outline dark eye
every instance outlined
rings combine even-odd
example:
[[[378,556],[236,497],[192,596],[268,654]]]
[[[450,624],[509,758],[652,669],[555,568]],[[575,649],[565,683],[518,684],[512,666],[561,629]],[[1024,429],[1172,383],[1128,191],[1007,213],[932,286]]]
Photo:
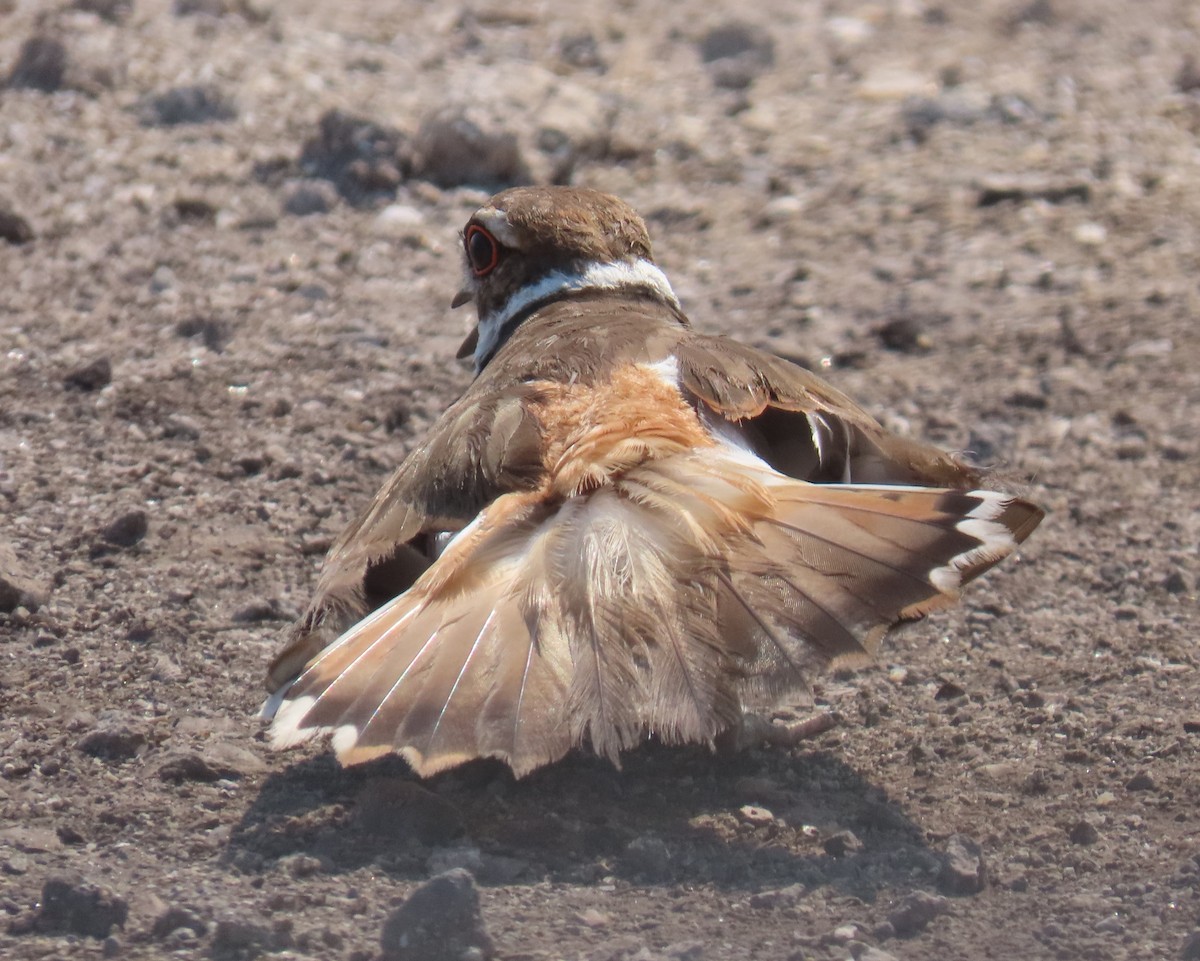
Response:
[[[492,235],[485,229],[477,225],[472,225],[467,228],[464,238],[464,243],[467,257],[473,273],[477,277],[484,277],[495,268],[499,259],[499,245]]]

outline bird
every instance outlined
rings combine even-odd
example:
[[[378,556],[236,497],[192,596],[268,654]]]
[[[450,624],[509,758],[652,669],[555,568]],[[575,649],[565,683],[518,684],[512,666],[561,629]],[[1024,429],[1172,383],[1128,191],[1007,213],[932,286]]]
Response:
[[[478,320],[457,356],[473,360],[475,378],[329,550],[310,606],[288,632],[268,672],[270,741],[281,750],[324,734],[345,766],[397,753],[423,778],[475,759],[495,757],[521,778],[579,748],[614,762],[645,739],[712,745],[742,720],[809,686],[817,672],[872,663],[888,630],[955,602],[963,586],[1012,553],[1037,527],[1044,512],[1026,499],[983,487],[984,472],[954,454],[888,431],[860,406],[809,370],[764,350],[694,330],[652,252],[646,224],[630,205],[611,195],[583,187],[535,186],[506,189],[473,213],[461,234],[465,282],[451,306],[474,305]]]

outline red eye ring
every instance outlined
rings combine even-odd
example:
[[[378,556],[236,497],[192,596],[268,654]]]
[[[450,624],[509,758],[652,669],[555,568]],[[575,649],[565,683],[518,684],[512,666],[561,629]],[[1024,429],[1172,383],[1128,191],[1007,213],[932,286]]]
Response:
[[[499,245],[490,232],[477,224],[469,225],[464,234],[464,247],[473,275],[477,277],[483,277],[490,273],[498,264],[500,251]]]

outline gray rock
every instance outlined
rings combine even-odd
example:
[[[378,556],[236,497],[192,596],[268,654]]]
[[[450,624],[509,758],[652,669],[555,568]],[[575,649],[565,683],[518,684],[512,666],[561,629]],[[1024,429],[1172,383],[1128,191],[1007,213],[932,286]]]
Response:
[[[77,875],[52,875],[44,884],[35,925],[39,931],[50,933],[69,933],[101,940],[107,938],[114,926],[123,928],[128,915],[128,905],[126,901],[109,890],[87,882]]]
[[[744,89],[775,63],[775,51],[773,38],[762,27],[739,21],[729,21],[708,31],[699,42],[699,51],[702,59],[709,68],[715,85],[731,89]]]
[[[1184,942],[1180,955],[1181,961],[1200,961],[1200,930],[1196,930],[1191,933]]]
[[[299,160],[300,169],[307,176],[332,181],[340,195],[353,205],[364,206],[381,199],[393,197],[398,186],[412,171],[412,151],[408,138],[398,130],[340,110],[329,110],[320,118],[316,135],[305,142]]]
[[[0,208],[0,239],[12,245],[17,246],[25,244],[33,240],[35,235],[31,226],[25,218],[11,209]]]
[[[422,121],[417,136],[416,148],[418,157],[416,168],[418,175],[442,187],[454,187],[467,185],[496,189],[530,182],[531,176],[516,135],[480,111],[465,107],[449,107],[433,112]]]
[[[1096,827],[1087,820],[1081,820],[1070,828],[1068,835],[1071,842],[1078,845],[1088,846],[1096,843],[1100,838],[1100,834]]]
[[[782,888],[759,892],[750,896],[749,903],[752,908],[760,910],[772,910],[793,907],[802,901],[808,893],[808,889],[802,884],[794,884]]]
[[[74,0],[73,6],[76,10],[92,13],[101,19],[111,23],[121,23],[125,21],[133,10],[133,0]]]
[[[932,920],[950,912],[950,903],[947,898],[921,891],[916,891],[904,897],[888,916],[888,921],[897,937],[909,937],[923,930]]]
[[[840,858],[863,850],[864,844],[854,833],[848,830],[843,830],[837,832],[826,839],[823,844],[824,850],[831,856]]]
[[[962,834],[954,834],[948,840],[939,879],[940,889],[950,895],[972,895],[981,892],[987,883],[987,873],[981,847],[976,841]]]
[[[85,754],[102,760],[119,762],[128,760],[138,755],[148,741],[143,733],[124,725],[105,725],[84,735],[76,744],[76,749]]]
[[[478,892],[471,874],[460,867],[435,877],[418,887],[403,904],[388,917],[381,936],[381,961],[485,961],[494,955],[494,947],[481,916]]]
[[[18,560],[16,552],[8,545],[0,541],[0,612],[9,613],[21,607],[31,612],[35,611],[47,600],[49,593],[47,585],[31,575]]]
[[[1140,771],[1131,778],[1125,785],[1126,790],[1133,791],[1152,791],[1157,789],[1157,783],[1151,774],[1146,771]]]
[[[201,918],[188,908],[180,906],[171,906],[156,917],[151,928],[151,933],[154,938],[161,940],[166,939],[181,929],[187,930],[196,937],[202,937],[207,931],[207,925]]]
[[[221,779],[225,775],[197,753],[188,752],[176,754],[167,758],[158,769],[158,776],[162,779],[176,783],[189,782],[211,783]]]
[[[132,547],[142,540],[148,531],[148,517],[145,511],[138,509],[123,513],[115,518],[100,531],[100,537],[108,544],[116,547],[125,548]]]
[[[305,216],[325,214],[335,207],[338,201],[337,189],[326,180],[303,180],[290,183],[285,189],[283,204],[285,213],[295,216]]]
[[[1189,583],[1185,575],[1181,572],[1176,570],[1171,572],[1163,581],[1163,587],[1169,593],[1177,595],[1189,593],[1190,587]]]
[[[321,858],[302,853],[295,853],[281,858],[277,863],[279,868],[292,878],[301,879],[313,876],[324,872],[330,867],[330,863]]]
[[[99,390],[112,382],[112,365],[108,357],[102,357],[82,365],[70,371],[64,379],[64,386],[88,392]]]
[[[145,99],[140,109],[141,122],[147,126],[173,126],[233,120],[238,113],[234,105],[218,88],[207,85],[194,85],[173,88]]]
[[[924,331],[922,322],[912,316],[902,316],[891,319],[877,328],[875,332],[886,349],[901,353],[916,354],[931,351],[934,342]]]
[[[61,40],[47,35],[35,35],[26,40],[22,45],[17,59],[7,79],[7,85],[14,88],[25,88],[48,92],[54,92],[63,86],[68,60],[66,47]]]

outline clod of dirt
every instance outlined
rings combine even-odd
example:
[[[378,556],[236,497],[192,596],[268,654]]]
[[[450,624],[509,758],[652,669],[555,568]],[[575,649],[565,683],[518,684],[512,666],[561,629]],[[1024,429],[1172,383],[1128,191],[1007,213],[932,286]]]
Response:
[[[793,908],[803,900],[809,892],[808,888],[802,884],[793,884],[786,887],[759,892],[751,896],[749,900],[750,907],[759,910],[771,910]]]
[[[146,535],[148,531],[148,517],[145,511],[137,509],[122,513],[105,526],[99,533],[100,539],[108,546],[119,548],[129,548],[140,542]]]
[[[987,873],[981,847],[978,842],[962,834],[955,834],[948,839],[941,872],[939,878],[939,886],[945,893],[953,895],[972,895],[981,892],[987,884]]]
[[[231,100],[215,87],[204,85],[194,85],[174,88],[150,97],[142,103],[139,113],[144,126],[172,126],[233,120],[238,113]]]
[[[16,552],[8,545],[0,541],[0,612],[9,613],[21,606],[31,612],[36,611],[47,599],[49,592],[47,586],[28,572],[18,560]]]
[[[1087,846],[1094,844],[1100,840],[1100,834],[1096,827],[1087,820],[1081,820],[1071,827],[1068,835],[1070,840],[1073,844]]]
[[[169,907],[155,919],[151,931],[153,937],[160,940],[165,939],[181,928],[191,931],[196,937],[202,937],[207,931],[207,924],[192,911],[185,907],[175,905]]]
[[[911,96],[905,99],[901,108],[901,118],[907,135],[917,143],[925,143],[933,128],[939,125],[967,127],[983,118],[983,111],[970,102],[952,95],[943,95],[936,97]]]
[[[909,937],[918,933],[928,926],[934,919],[950,912],[950,903],[947,898],[922,891],[915,891],[902,899],[897,906],[887,917],[897,937]]]
[[[397,186],[412,172],[412,153],[408,138],[398,130],[378,124],[365,118],[334,109],[327,112],[320,117],[318,134],[304,144],[299,161],[300,170],[307,176],[331,181],[344,199],[356,206],[365,206],[382,199],[394,197]]]
[[[367,784],[357,797],[356,820],[358,829],[368,834],[399,839],[414,838],[423,844],[431,846],[443,845],[463,834],[465,829],[461,812],[454,804],[414,783],[397,779],[378,779]]]
[[[1169,573],[1163,581],[1163,587],[1169,594],[1179,595],[1188,593],[1190,589],[1188,581],[1184,574],[1177,570]]]
[[[211,949],[211,957],[216,961],[246,961],[274,947],[274,936],[272,930],[264,925],[254,923],[239,919],[223,919],[217,922]]]
[[[119,24],[127,20],[133,9],[133,0],[74,0],[73,8],[79,11],[92,13],[101,19],[111,23]]]
[[[172,201],[172,208],[179,221],[200,224],[211,224],[215,223],[218,211],[218,207],[201,197],[181,196]]]
[[[84,735],[76,744],[76,749],[85,754],[103,760],[113,762],[122,762],[136,757],[148,741],[143,733],[123,725],[99,727]]]
[[[1085,181],[1053,180],[1035,175],[1019,176],[1002,175],[987,178],[980,184],[976,203],[978,207],[987,207],[1007,202],[1019,203],[1041,200],[1055,205],[1074,200],[1087,203],[1091,196],[1091,186]]]
[[[180,783],[186,781],[209,783],[219,780],[226,775],[209,763],[206,759],[195,753],[187,753],[170,757],[158,768],[158,776],[164,780]]]
[[[307,216],[327,213],[336,206],[338,199],[337,190],[326,180],[307,180],[291,183],[285,189],[283,208],[285,213],[295,216]]]
[[[883,346],[888,350],[911,354],[928,352],[933,346],[932,340],[924,331],[920,322],[911,317],[905,316],[892,319],[877,328],[875,332]]]
[[[1125,785],[1126,790],[1133,791],[1152,791],[1157,789],[1157,783],[1150,773],[1146,771],[1140,771],[1131,778]]]
[[[731,21],[709,30],[699,42],[699,51],[702,59],[709,68],[715,85],[730,89],[741,90],[751,85],[756,78],[775,64],[775,48],[773,39],[768,32],[758,26],[738,21]]]
[[[112,366],[109,357],[102,357],[74,369],[64,379],[64,385],[68,388],[72,388],[90,392],[100,389],[108,385],[112,379]]]
[[[28,221],[20,215],[9,209],[0,208],[0,239],[11,245],[17,246],[25,244],[34,239],[34,232]]]
[[[824,841],[823,846],[826,853],[833,857],[842,857],[862,851],[864,847],[863,842],[852,832],[848,830],[843,830],[832,835]]]
[[[382,961],[484,961],[494,955],[494,946],[481,915],[478,891],[470,873],[462,869],[453,869],[430,880],[416,889],[404,904],[391,914],[385,923],[381,937]]]
[[[442,187],[473,186],[494,190],[531,182],[531,175],[515,134],[499,126],[496,121],[468,108],[449,107],[433,112],[422,121],[417,136],[417,174]]]
[[[7,80],[8,87],[33,89],[45,92],[54,92],[62,87],[66,73],[68,60],[66,47],[60,39],[44,35],[34,35],[23,43],[16,63],[13,67]]]
[[[101,940],[107,937],[114,926],[123,928],[128,915],[128,905],[126,901],[109,890],[84,881],[79,875],[55,875],[47,879],[43,887],[36,922],[37,930],[48,933],[67,933],[91,937]]]
[[[592,71],[603,74],[608,67],[600,51],[599,43],[592,32],[585,30],[565,36],[558,43],[558,55],[563,63],[575,69]]]
[[[176,17],[192,16],[207,17],[215,19],[230,15],[237,15],[251,23],[265,23],[271,19],[271,8],[251,1],[253,0],[174,0],[172,11]]]
[[[201,316],[195,316],[178,322],[175,328],[175,333],[179,336],[185,338],[199,337],[206,348],[216,353],[222,353],[230,337],[227,324],[218,319]]]

